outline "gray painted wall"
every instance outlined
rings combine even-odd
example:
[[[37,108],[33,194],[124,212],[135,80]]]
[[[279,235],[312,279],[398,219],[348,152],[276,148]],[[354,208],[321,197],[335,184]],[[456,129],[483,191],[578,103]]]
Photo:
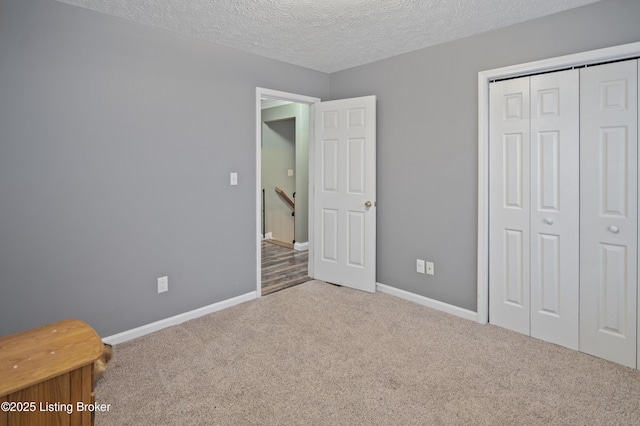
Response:
[[[608,1],[602,2],[506,28],[331,74],[330,98],[335,99],[375,94],[378,98],[378,207],[377,214],[378,282],[474,311],[476,307],[477,223],[477,89],[477,72],[485,70],[626,43],[640,41],[640,2],[636,0]],[[435,261],[435,276],[426,276],[415,272],[415,258]]]
[[[257,86],[320,97],[328,95],[328,75],[218,46],[49,0],[0,0],[0,336],[70,317],[87,320],[103,337],[256,290],[256,239],[255,156],[255,90]],[[156,294],[156,277],[169,275],[169,293]],[[229,186],[229,172],[239,172],[239,186]]]
[[[295,135],[295,119],[264,122],[262,126],[262,187],[265,191],[264,205],[265,219],[265,233],[271,233],[273,239],[284,242],[293,243],[295,222],[290,205],[275,191],[276,187],[281,188],[293,201],[293,194],[295,190],[295,150],[296,146]],[[294,175],[288,177],[288,170],[294,170]]]
[[[296,195],[295,199],[296,207],[295,234],[296,242],[303,243],[308,241],[308,212],[309,166],[309,106],[305,104],[297,104],[295,103],[267,109],[262,111],[263,121],[281,120],[289,118],[295,118],[295,137],[296,141],[295,154],[295,189]]]
[[[296,219],[295,228],[296,242],[301,243],[308,242],[309,218],[308,208],[309,204],[308,200],[309,196],[309,151],[310,125],[309,121],[310,117],[309,105],[303,104],[296,104],[296,173],[295,177],[296,185]]]

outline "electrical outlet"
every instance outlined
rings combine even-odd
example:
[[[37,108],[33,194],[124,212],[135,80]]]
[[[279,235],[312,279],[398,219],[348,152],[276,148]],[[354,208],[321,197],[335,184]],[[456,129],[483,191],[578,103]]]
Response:
[[[416,272],[419,273],[424,274],[425,272],[425,261],[420,259],[416,259]]]
[[[426,274],[430,275],[434,275],[434,263],[432,262],[426,262]]]
[[[167,292],[168,290],[168,276],[163,276],[165,277],[159,277],[157,280],[157,292],[160,293]]]

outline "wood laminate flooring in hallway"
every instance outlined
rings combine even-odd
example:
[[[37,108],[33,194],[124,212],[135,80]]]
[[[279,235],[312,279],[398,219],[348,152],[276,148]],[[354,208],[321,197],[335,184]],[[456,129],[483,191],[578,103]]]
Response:
[[[308,275],[308,251],[296,251],[290,248],[283,247],[263,240],[261,248],[262,252],[262,295],[266,295],[296,285],[312,280]]]

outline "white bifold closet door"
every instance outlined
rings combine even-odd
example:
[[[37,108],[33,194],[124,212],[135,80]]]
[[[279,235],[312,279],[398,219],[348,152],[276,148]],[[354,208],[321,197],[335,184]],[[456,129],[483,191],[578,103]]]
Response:
[[[490,323],[578,350],[579,264],[579,78],[577,69],[559,72],[496,82],[490,85],[490,272]]]
[[[530,243],[529,229],[530,213],[530,169],[529,77],[514,79],[490,84],[490,254],[489,258],[490,300],[490,322],[503,327],[526,334],[530,334],[530,293],[529,253]]]
[[[637,230],[638,134],[637,128],[638,116],[638,60],[633,60],[591,67],[581,70],[581,221],[581,242],[580,246],[581,268],[580,299],[580,350],[631,367],[636,367],[637,321],[637,289],[638,241]]]

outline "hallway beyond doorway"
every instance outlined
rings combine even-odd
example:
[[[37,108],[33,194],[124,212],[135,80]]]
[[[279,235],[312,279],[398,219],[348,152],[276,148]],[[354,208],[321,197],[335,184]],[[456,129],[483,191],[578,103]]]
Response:
[[[263,239],[261,244],[262,256],[262,276],[261,287],[263,296],[277,291],[303,283],[312,280],[308,275],[308,251],[297,251]]]

